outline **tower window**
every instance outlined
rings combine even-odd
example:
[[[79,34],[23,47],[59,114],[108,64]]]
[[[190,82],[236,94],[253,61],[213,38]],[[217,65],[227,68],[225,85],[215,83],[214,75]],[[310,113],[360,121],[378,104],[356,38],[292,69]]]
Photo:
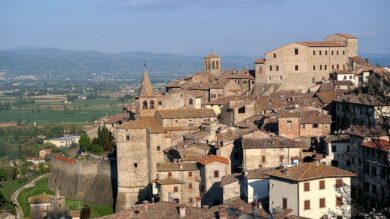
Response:
[[[277,65],[276,67],[276,71],[279,71],[279,67]]]
[[[343,49],[343,55],[345,55],[345,51]]]
[[[298,65],[295,65],[295,71],[298,71],[299,67],[298,69]]]
[[[191,99],[193,98],[189,99],[189,105],[193,105],[193,99]]]
[[[154,109],[154,101],[152,99],[150,102],[150,109]]]
[[[216,61],[216,69],[217,69],[221,68],[219,66],[219,61]]]
[[[270,71],[272,71],[272,66],[270,66]]]
[[[339,51],[337,49],[336,54],[337,55],[339,55]]]
[[[215,61],[212,61],[212,69],[215,69]]]
[[[130,139],[130,135],[126,135],[126,140],[129,141]]]
[[[276,58],[276,53],[275,54],[274,52],[273,57]]]
[[[295,55],[298,55],[298,48],[296,48],[294,49]]]
[[[319,54],[320,55],[322,55],[322,51],[320,49]]]
[[[158,101],[158,105],[161,106],[162,106],[162,101]]]
[[[316,68],[314,64],[313,66],[313,70],[316,70]]]
[[[313,51],[313,55],[316,55],[316,53],[314,49]]]
[[[332,49],[331,54],[332,55],[334,55],[334,51]]]
[[[328,55],[328,51],[326,49],[325,54],[326,55]]]
[[[136,163],[134,163],[134,167],[137,168],[138,164]]]
[[[322,70],[322,65],[320,65],[320,70]]]
[[[143,109],[148,109],[147,102],[148,101],[143,101]]]
[[[157,151],[160,151],[161,149],[161,147],[159,146],[157,146]]]

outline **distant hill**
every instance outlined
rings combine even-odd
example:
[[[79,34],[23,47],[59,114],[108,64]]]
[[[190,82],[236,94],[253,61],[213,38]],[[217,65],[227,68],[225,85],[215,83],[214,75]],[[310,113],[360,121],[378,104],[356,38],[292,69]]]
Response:
[[[69,77],[86,77],[93,73],[112,73],[120,75],[123,77],[136,77],[143,72],[143,64],[147,63],[151,76],[170,79],[193,73],[193,72],[202,70],[203,66],[203,57],[199,56],[188,56],[176,54],[163,53],[139,52],[107,53],[92,51],[75,51],[56,49],[52,48],[46,49],[29,49],[19,48],[21,49],[6,50],[0,51],[0,71],[6,71],[12,75],[28,74],[35,75],[63,75]],[[233,56],[222,56],[222,67],[225,69],[238,68],[240,69],[246,66],[252,69],[255,57]]]

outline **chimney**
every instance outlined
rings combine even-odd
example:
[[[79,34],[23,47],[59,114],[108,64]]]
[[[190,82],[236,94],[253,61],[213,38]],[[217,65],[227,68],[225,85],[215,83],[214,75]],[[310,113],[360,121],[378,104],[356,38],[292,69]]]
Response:
[[[186,209],[185,205],[181,205],[180,204],[179,209],[180,218],[182,218],[186,217]]]
[[[219,211],[219,219],[227,219],[227,213],[225,209],[223,209]]]

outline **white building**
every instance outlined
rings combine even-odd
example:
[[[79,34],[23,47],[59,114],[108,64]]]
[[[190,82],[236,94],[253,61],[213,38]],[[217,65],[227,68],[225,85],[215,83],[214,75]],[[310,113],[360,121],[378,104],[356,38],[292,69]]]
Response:
[[[335,167],[320,164],[317,162],[312,162],[299,165],[294,167],[275,170],[269,173],[270,179],[270,189],[269,210],[274,214],[286,209],[291,210],[291,214],[303,217],[314,218],[321,218],[332,217],[331,213],[341,216],[341,218],[350,218],[351,214],[351,206],[347,201],[350,195],[350,189],[351,177],[356,176],[352,173]]]
[[[251,170],[245,173],[244,192],[244,196],[245,196],[248,203],[254,202],[254,201],[267,199],[269,196],[269,177],[267,174],[272,169],[254,169],[256,170]]]
[[[56,145],[58,147],[69,147],[74,143],[78,145],[80,137],[81,136],[65,136],[63,137],[56,138],[45,140],[44,139],[44,143],[50,143]]]

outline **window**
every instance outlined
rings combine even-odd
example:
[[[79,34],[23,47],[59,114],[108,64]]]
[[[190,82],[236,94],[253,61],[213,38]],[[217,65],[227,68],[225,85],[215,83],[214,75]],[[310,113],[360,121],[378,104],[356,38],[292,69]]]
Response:
[[[281,82],[283,79],[283,77],[281,75],[280,78]]]
[[[272,78],[271,77],[270,75],[268,78],[268,79],[270,82]],[[272,71],[272,70],[271,69],[271,71]],[[264,91],[264,88],[263,89]]]
[[[320,55],[322,55],[322,51],[320,49],[319,54]]]
[[[264,155],[262,155],[262,163],[265,163],[266,161],[266,156]]]
[[[327,70],[327,65],[324,65],[324,69]]]
[[[280,156],[279,159],[280,163],[283,163],[284,157],[285,156]]]
[[[217,171],[214,171],[214,178],[218,178],[219,176],[219,171],[215,170]]]
[[[334,65],[332,65],[332,70],[334,70]]]
[[[245,113],[245,107],[245,106],[238,109],[238,113],[241,114]]]
[[[192,203],[193,202],[193,198],[189,198],[189,203]]]
[[[149,107],[147,105],[147,101],[143,101],[143,109],[147,109]]]
[[[288,208],[287,203],[287,198],[283,198],[282,201],[283,205],[283,209],[287,209]]]
[[[287,128],[290,128],[288,129],[292,128],[292,121],[291,120],[287,120]]]
[[[336,188],[339,188],[343,186],[343,182],[342,179],[336,179],[336,186],[335,184]]]
[[[192,172],[188,172],[188,176],[191,177],[193,176]]]
[[[304,183],[304,191],[310,191],[310,184],[311,183],[308,182]]]
[[[376,168],[377,167],[372,166],[371,171],[371,175],[375,177],[377,175],[376,172],[377,174]]]
[[[159,146],[157,146],[157,151],[160,151],[161,149],[161,147]]]
[[[337,49],[336,54],[337,55],[339,55],[339,51]]]
[[[270,66],[270,71],[272,71],[272,66]]]
[[[190,189],[194,188],[192,187],[192,183],[189,183],[189,189]]]
[[[320,198],[319,201],[319,207],[321,208],[325,208],[326,206],[325,202],[325,198]]]
[[[343,201],[342,197],[337,196],[336,199],[336,206],[342,206],[343,205]]]
[[[320,65],[320,70],[322,70],[322,65]]]
[[[374,193],[378,192],[377,191],[377,189],[376,185],[372,184],[371,192]]]
[[[304,203],[304,210],[310,210],[310,200],[305,200]]]
[[[322,180],[320,181],[319,182],[319,189],[321,190],[325,189],[325,182],[326,181]]]
[[[154,101],[152,99],[150,102],[150,109],[154,109]]]
[[[382,168],[380,170],[380,177],[381,179],[385,179],[386,173],[385,175],[385,170],[386,169]]]
[[[274,52],[273,57],[276,58],[276,53],[275,54]]]
[[[129,141],[130,139],[130,135],[126,135],[126,140]]]
[[[328,55],[327,51],[325,51],[325,55]]]
[[[277,65],[276,67],[276,71],[279,71],[279,67]]]
[[[193,99],[191,99],[193,98],[189,99],[189,105],[193,105]]]
[[[136,163],[133,164],[136,169],[138,165],[137,163]]]
[[[312,78],[312,83],[315,83],[315,77]]]
[[[314,123],[316,124],[312,124],[313,129],[314,128],[318,128],[318,124]]]
[[[168,177],[172,177],[172,172],[168,172]]]
[[[332,49],[331,54],[332,55],[334,55],[334,51]]]
[[[299,53],[298,48],[296,48],[294,49],[295,55],[298,55],[298,51]]]
[[[313,51],[313,55],[317,54],[316,53],[314,49]]]
[[[212,61],[212,69],[215,69],[215,63],[216,62]]]
[[[158,105],[161,106],[162,106],[162,101],[158,101]]]
[[[177,193],[178,191],[178,187],[176,186],[174,186],[174,192]]]
[[[316,70],[315,65],[313,65],[313,70]]]
[[[343,49],[343,55],[345,55],[345,51]]]
[[[216,61],[216,69],[219,69],[219,61]]]
[[[298,71],[298,65],[295,65],[295,71]]]

